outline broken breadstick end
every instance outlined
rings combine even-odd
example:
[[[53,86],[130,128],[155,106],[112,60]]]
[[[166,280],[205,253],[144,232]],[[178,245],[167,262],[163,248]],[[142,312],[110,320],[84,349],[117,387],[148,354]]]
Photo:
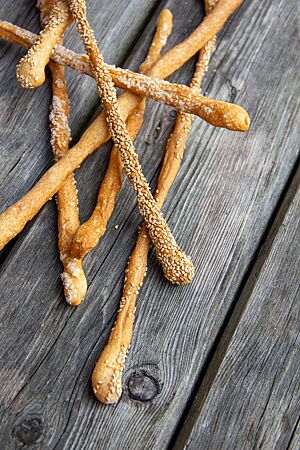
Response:
[[[77,259],[69,259],[68,262],[64,261],[64,271],[61,275],[61,279],[64,287],[65,298],[67,302],[71,305],[76,306],[80,304],[84,298],[87,290],[87,282],[83,270],[82,265],[82,261]]]

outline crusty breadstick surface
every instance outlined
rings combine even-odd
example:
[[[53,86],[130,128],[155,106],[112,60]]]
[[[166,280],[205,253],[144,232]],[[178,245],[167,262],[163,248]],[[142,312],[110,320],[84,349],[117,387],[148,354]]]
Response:
[[[78,143],[68,151],[66,155],[59,160],[49,169],[45,172],[37,183],[20,199],[0,214],[0,250],[23,229],[26,224],[35,216],[47,201],[51,199],[58,192],[67,176],[76,170],[86,158],[98,148],[102,144],[109,140],[110,136],[106,120],[105,114],[101,113],[94,121],[82,136]],[[141,103],[137,95],[133,101],[129,94],[124,94],[119,97],[120,110],[124,121],[128,116]]]
[[[120,342],[123,332],[121,320],[115,322],[114,333],[114,338],[115,360],[111,358],[112,354],[110,347],[107,352],[103,352],[92,374],[92,385],[94,393],[99,400],[104,403],[114,403],[119,397],[122,391],[121,384],[121,378],[127,350],[126,345],[122,348]],[[144,62],[140,67],[140,71],[147,72],[160,57],[160,53],[165,45],[172,30],[172,13],[167,9],[163,9],[158,20],[155,34],[147,56]],[[137,110],[128,117],[127,124],[128,130],[137,133],[142,124],[145,107],[145,98]],[[107,170],[106,178],[111,178],[112,180],[116,177],[121,180],[122,165],[116,163],[120,162],[115,146],[112,152],[110,164],[112,164],[111,171]],[[112,193],[116,197],[120,188],[120,182]],[[100,204],[104,211],[106,211],[105,204]],[[122,305],[121,303],[119,313],[121,315]],[[101,218],[99,214],[100,223]],[[131,288],[135,287],[131,285]],[[148,237],[150,243],[150,238]]]
[[[90,250],[96,246],[99,240],[103,235],[106,229],[107,223],[113,211],[116,199],[122,184],[122,173],[123,165],[115,145],[112,150],[109,165],[102,183],[99,190],[96,207],[88,220],[84,223],[80,225],[73,238],[70,251],[74,258],[82,259]],[[147,56],[144,62],[140,67],[140,71],[146,73],[155,62],[159,59],[161,50],[165,45],[168,37],[171,33],[172,29],[172,14],[168,9],[164,9],[161,13],[158,20],[155,34]],[[138,107],[128,118],[126,122],[127,129],[130,135],[131,139],[135,139],[136,136],[143,123],[143,118],[146,105],[146,99],[143,99]]]
[[[32,32],[6,21],[0,20],[0,37],[3,39],[26,48],[30,48],[34,44],[38,38],[38,35],[33,33]],[[65,51],[64,47],[63,48]]]
[[[145,223],[143,223],[139,233],[135,248],[129,259],[125,274],[123,293],[116,320],[108,341],[92,373],[92,386],[96,398],[103,403],[114,403],[118,401],[122,392],[122,375],[126,357],[131,344],[137,295],[142,285],[147,269],[147,258],[151,243]],[[192,116],[184,113],[179,113],[172,133],[168,141],[163,163],[159,177],[155,198],[161,208],[172,184],[179,170],[192,123]],[[211,54],[215,46],[215,38],[212,38],[201,51],[199,57],[191,84],[192,89],[199,90],[204,75],[207,69]],[[215,0],[206,0],[206,11],[213,6]]]
[[[28,52],[20,61],[17,67],[17,78],[22,87],[27,88],[35,88],[41,85],[45,80],[45,67],[48,63],[52,52],[62,36],[64,32],[71,22],[71,16],[66,3],[62,0],[57,0],[53,2],[53,6],[46,23],[38,38]]]
[[[139,209],[147,225],[149,235],[155,247],[157,258],[161,264],[165,275],[171,282],[182,284],[189,283],[194,275],[194,267],[191,260],[180,248],[177,244],[160,211],[151,193],[147,181],[142,172],[140,164],[125,123],[121,116],[118,105],[116,91],[108,70],[104,64],[103,58],[98,49],[96,40],[87,20],[86,13],[86,6],[84,0],[68,0],[70,9],[77,28],[82,39],[91,62],[100,97],[105,110],[108,124],[114,143],[120,154],[125,171],[133,189],[136,192]]]
[[[58,222],[58,243],[60,258],[64,267],[64,271],[61,277],[64,287],[65,299],[72,305],[78,305],[84,297],[87,289],[87,284],[82,265],[82,261],[70,258],[69,251],[71,241],[79,225],[78,199],[74,175],[70,174],[66,179],[57,194]],[[49,66],[52,78],[52,88],[53,94],[50,117],[51,143],[56,161],[64,156],[69,149],[69,144],[71,137],[68,121],[69,113],[69,101],[65,76],[65,71],[64,67],[50,60]],[[41,21],[42,25],[47,23],[53,4],[52,0],[39,0],[37,6],[40,10]]]
[[[58,191],[66,177],[82,164],[85,158],[95,151],[98,147],[109,139],[110,135],[106,121],[105,114],[101,113],[84,133],[76,146],[75,146],[62,158],[45,173],[31,190],[18,201],[0,215],[0,250],[23,229],[27,222],[32,219],[46,202]],[[140,96],[129,93],[124,93],[118,98],[119,109],[123,119],[126,120],[129,114],[133,112],[138,106],[140,102]],[[12,33],[11,25],[2,21],[0,24],[0,30],[5,28],[7,34]],[[71,66],[73,59],[73,53],[69,51],[67,54],[69,56],[68,62]],[[58,57],[55,61],[63,64],[63,58]],[[187,61],[184,54],[182,54],[182,65]],[[170,61],[172,61],[172,53],[168,52]],[[53,55],[58,54],[58,46]],[[189,37],[183,42],[189,43]],[[193,42],[198,49],[198,43]],[[90,72],[90,66],[86,65],[86,66]],[[164,64],[168,64],[167,60]]]
[[[162,58],[152,67],[149,76],[154,77],[158,76],[164,78],[168,77],[172,73],[177,70],[182,66],[183,60],[187,61],[199,51],[203,48],[205,44],[217,34],[223,27],[225,23],[232,13],[242,4],[244,0],[221,0],[212,11],[204,19],[191,35],[187,38],[164,54]]]
[[[160,76],[157,70],[154,79],[144,75],[107,65],[109,71],[114,83],[119,87],[169,105],[188,113],[197,115],[207,122],[214,126],[227,128],[233,131],[248,131],[250,120],[247,113],[244,109],[237,105],[204,97],[199,94],[192,91],[189,87],[160,80],[159,78],[164,78],[163,74]],[[52,56],[53,60],[61,64],[66,64],[92,76],[91,69],[86,55],[76,55],[71,51],[59,46],[58,45]],[[28,32],[6,22],[0,21],[0,36],[4,38],[19,44],[23,42],[28,36]],[[182,64],[186,63],[185,54],[182,54]],[[171,48],[169,52],[170,62],[172,62]],[[30,38],[31,43],[35,38]],[[168,60],[164,59],[167,65]],[[173,66],[175,71],[177,66]]]
[[[187,61],[199,51],[211,39],[221,30],[228,19],[243,2],[243,0],[223,0],[218,3],[214,9],[187,38],[164,54],[162,58],[153,66],[150,75],[151,77],[166,78],[181,67]],[[65,53],[58,47],[52,57],[61,57],[67,64],[80,71],[91,74],[91,69],[89,68],[88,59],[82,55],[71,56],[69,59]],[[61,60],[57,62],[63,63]]]
[[[147,76],[126,70],[122,72],[118,69],[112,68],[110,72],[114,74],[112,78],[118,87],[125,89],[129,89],[134,93],[144,95],[151,98],[156,101],[172,106],[181,111],[199,116],[208,123],[216,127],[222,127],[234,131],[247,131],[249,128],[250,120],[246,111],[240,106],[230,103],[212,99],[203,96],[198,93],[192,91],[189,87],[171,83],[158,79],[168,77],[170,70],[172,73],[178,68],[174,64],[174,70],[169,68],[168,72],[164,71],[159,75],[158,69],[154,72],[157,62],[147,74]],[[168,60],[165,56],[171,50],[164,55],[164,60],[166,65]],[[170,53],[170,65],[172,68],[172,56]]]

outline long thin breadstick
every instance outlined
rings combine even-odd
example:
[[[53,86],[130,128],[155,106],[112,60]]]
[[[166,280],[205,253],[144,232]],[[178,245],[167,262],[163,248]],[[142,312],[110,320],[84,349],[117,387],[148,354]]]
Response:
[[[60,258],[64,267],[64,271],[61,277],[64,287],[65,297],[68,303],[72,305],[78,305],[85,296],[87,288],[87,284],[81,261],[70,258],[69,253],[70,244],[75,233],[80,223],[79,218],[77,193],[74,175],[70,174],[66,179],[57,194],[58,222],[58,245],[60,254]],[[69,143],[71,139],[70,131],[68,122],[69,110],[69,100],[65,78],[64,67],[52,61],[49,64],[52,77],[52,86],[53,96],[50,117],[51,143],[55,157],[57,160],[66,154],[69,149]],[[52,8],[52,0],[40,0],[37,5],[40,10],[41,22],[43,26],[47,21]]]
[[[243,2],[243,0],[223,0],[218,3],[214,9],[199,25],[190,36],[164,54],[164,56],[152,68],[150,76],[154,76],[160,78],[166,78],[181,67],[187,61],[193,56],[211,39],[222,29],[226,21]],[[73,52],[61,52],[62,49],[58,47],[50,58],[60,58],[64,60],[56,61],[62,64],[66,64],[71,66],[77,70],[82,71],[91,75],[91,69],[89,66],[88,59],[82,55],[75,56]],[[69,57],[65,54],[69,53]],[[140,91],[139,94],[143,95]]]
[[[115,84],[122,89],[129,90],[136,94],[152,98],[153,100],[167,104],[185,112],[197,115],[207,122],[214,126],[227,128],[234,131],[248,131],[250,120],[248,115],[244,109],[237,105],[204,97],[199,94],[192,91],[189,87],[177,84],[173,84],[159,79],[165,76],[163,71],[160,76],[157,69],[155,73],[155,79],[150,78],[151,72],[147,76],[126,70],[107,65],[109,71]],[[58,46],[57,47],[51,58],[60,64],[66,64],[92,76],[90,65],[85,55],[76,55],[71,51]],[[0,36],[4,38],[19,44],[28,38],[28,32],[13,25],[7,22],[0,21]],[[172,60],[172,55],[171,50],[165,54],[169,54],[169,60],[164,56],[165,65],[169,64],[168,73],[177,70],[178,61],[173,71]],[[182,54],[182,65],[187,61],[185,54]],[[31,42],[35,40],[31,37]]]
[[[109,140],[110,134],[106,121],[105,114],[101,113],[94,121],[81,137],[80,141],[62,158],[47,171],[40,179],[32,189],[19,200],[0,215],[0,250],[23,229],[27,222],[31,220],[48,200],[52,198],[59,189],[67,176],[80,166],[82,162],[102,144]],[[124,121],[140,104],[140,97],[130,93],[124,93],[118,98],[119,109]],[[169,62],[172,66],[172,49],[168,52],[169,56],[169,61],[165,61],[165,65]],[[185,55],[183,52],[182,57],[182,64],[186,63]],[[198,44],[193,41],[194,45],[198,48]],[[184,42],[189,43],[189,37]],[[57,62],[62,62],[58,57]],[[3,21],[0,29],[3,28]],[[72,57],[70,57],[70,62],[72,61]],[[8,32],[6,26],[6,34]]]
[[[120,398],[122,391],[122,375],[126,356],[130,347],[132,336],[137,295],[145,277],[147,268],[147,259],[151,244],[145,223],[143,223],[139,233],[135,248],[129,259],[125,274],[123,294],[115,323],[107,343],[92,373],[92,385],[95,396],[103,403],[115,403]],[[192,122],[192,116],[187,114],[179,113],[172,133],[168,141],[163,163],[159,177],[155,196],[157,203],[161,207],[178,172],[185,149]],[[199,90],[204,75],[207,69],[211,54],[215,46],[215,38],[213,37],[200,52],[199,58],[191,84],[193,90]],[[215,0],[205,0],[206,11],[213,8]]]
[[[99,190],[96,207],[88,220],[84,223],[80,225],[75,234],[71,243],[70,252],[73,257],[81,260],[90,250],[96,246],[99,240],[103,235],[106,229],[107,223],[113,211],[116,199],[121,187],[122,181],[122,171],[123,167],[122,162],[116,147],[114,146],[112,150],[109,165],[102,183]],[[171,33],[172,29],[172,13],[167,9],[163,9],[158,20],[155,34],[146,59],[140,67],[140,71],[146,73],[155,62],[159,59],[161,50],[165,45],[168,37]],[[143,118],[146,105],[146,99],[143,99],[138,107],[128,118],[126,122],[127,129],[130,135],[131,139],[135,139],[136,136],[143,123]]]
[[[55,0],[52,7],[44,27],[39,36],[27,53],[20,61],[17,67],[17,78],[22,87],[27,88],[35,88],[41,85],[45,80],[45,67],[48,63],[52,52],[62,36],[64,32],[71,22],[71,16],[68,8],[64,1],[59,0]]]
[[[80,141],[67,152],[67,154],[60,159],[44,173],[38,182],[20,199],[0,214],[0,250],[23,229],[26,224],[34,217],[47,201],[51,199],[59,190],[67,177],[78,168],[87,157],[91,154],[102,144],[109,140],[110,136],[106,120],[105,113],[101,113],[94,121],[81,137]],[[119,105],[123,120],[127,119],[128,115],[134,111],[140,102],[138,97],[133,101],[129,94],[124,94],[119,97]]]
[[[193,277],[194,273],[194,267],[191,260],[180,248],[177,244],[158,207],[156,202],[153,197],[146,179],[143,175],[139,161],[125,123],[120,114],[117,101],[116,90],[109,73],[104,64],[103,58],[97,46],[96,40],[88,22],[86,15],[86,7],[85,0],[67,0],[74,20],[91,62],[100,97],[106,114],[108,124],[114,143],[120,154],[121,158],[126,174],[137,197],[139,209],[146,223],[149,235],[156,250],[156,254],[157,258],[161,264],[165,275],[167,279],[174,283],[183,284],[189,283]]]

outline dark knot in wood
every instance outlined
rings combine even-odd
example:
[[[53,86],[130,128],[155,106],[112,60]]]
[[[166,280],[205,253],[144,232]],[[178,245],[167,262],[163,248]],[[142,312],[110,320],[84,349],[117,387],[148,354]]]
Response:
[[[26,445],[30,445],[39,442],[43,434],[44,429],[42,421],[39,417],[35,417],[31,416],[32,417],[27,417],[23,418],[14,426],[13,433],[16,438],[22,443]]]
[[[137,370],[132,373],[128,379],[127,383],[128,393],[130,398],[143,402],[151,401],[153,399],[159,394],[160,390],[160,384],[158,380],[151,375],[151,374],[144,370]]]

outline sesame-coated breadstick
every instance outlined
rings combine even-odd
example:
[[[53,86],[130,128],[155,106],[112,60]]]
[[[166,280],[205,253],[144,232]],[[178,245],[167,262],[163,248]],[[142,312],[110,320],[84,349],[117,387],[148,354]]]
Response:
[[[5,40],[12,43],[22,46],[26,48],[30,48],[36,41],[39,35],[32,33],[32,32],[11,23],[6,21],[0,20],[0,37]]]
[[[192,91],[189,87],[177,84],[174,84],[158,79],[163,77],[156,71],[154,79],[144,75],[107,65],[107,67],[114,82],[118,87],[128,90],[136,94],[152,98],[153,100],[167,104],[185,112],[197,115],[207,122],[214,126],[227,128],[234,131],[248,131],[250,120],[247,113],[244,109],[237,105],[208,98]],[[91,69],[88,61],[86,55],[77,55],[73,52],[62,47],[57,46],[51,58],[60,64],[65,64],[82,72],[92,75]],[[0,36],[11,41],[19,44],[23,41],[28,38],[28,31],[21,29],[7,22],[0,21]],[[164,57],[166,63],[172,65],[172,49],[165,54],[169,54],[169,60]],[[182,65],[186,62],[185,54],[183,52],[182,57]],[[177,70],[177,66],[174,66],[174,70]],[[169,74],[171,69],[167,69]],[[33,41],[32,37],[29,41]]]
[[[88,220],[80,225],[73,238],[70,249],[70,254],[75,258],[82,259],[90,250],[96,246],[99,240],[103,235],[106,229],[107,223],[113,211],[117,196],[121,188],[122,180],[122,173],[123,165],[118,151],[114,145],[112,150],[109,165],[99,190],[96,207]],[[161,50],[165,45],[168,37],[171,33],[172,29],[172,14],[168,9],[164,9],[160,14],[157,25],[155,34],[147,56],[144,62],[140,67],[140,71],[146,73],[155,62],[159,59]],[[129,116],[126,122],[127,129],[132,139],[134,139],[142,125],[144,113],[146,105],[146,99],[143,99],[136,110]]]
[[[62,36],[64,32],[71,22],[71,16],[68,8],[65,2],[61,0],[55,0],[52,7],[46,24],[35,43],[30,48],[27,53],[20,61],[17,67],[17,78],[22,87],[27,88],[35,88],[41,85],[45,80],[45,67],[48,63],[52,52]]]
[[[105,114],[101,113],[83,134],[77,144],[71,148],[68,152],[43,174],[39,180],[23,197],[13,204],[0,214],[0,250],[23,229],[28,222],[35,216],[48,200],[54,196],[62,186],[65,179],[81,165],[83,161],[101,145],[109,140],[110,136],[106,120]],[[129,114],[133,112],[140,103],[139,96],[133,95],[134,99],[132,99],[131,94],[125,93],[119,97],[118,103],[121,111],[123,120],[126,120]]]
[[[116,403],[122,394],[122,376],[125,360],[131,344],[134,320],[136,299],[147,270],[147,259],[151,244],[145,223],[143,223],[139,233],[135,248],[129,259],[125,274],[123,294],[115,323],[110,335],[109,339],[98,360],[92,374],[92,386],[96,398],[103,403]],[[187,114],[179,113],[172,133],[168,141],[162,167],[160,173],[155,198],[161,208],[170,188],[179,170],[192,122],[192,116]],[[212,38],[200,52],[199,58],[191,84],[192,89],[199,90],[204,75],[207,69],[211,54],[215,46],[215,38]],[[205,0],[206,12],[214,6],[215,0]]]
[[[187,61],[199,51],[211,39],[222,29],[227,20],[243,2],[243,0],[223,0],[216,5],[216,8],[208,15],[204,19],[191,35],[164,54],[164,56],[152,67],[150,77],[166,78],[181,67]],[[56,55],[63,58],[67,65],[71,65],[78,70],[91,75],[91,70],[88,63],[88,59],[83,57],[83,55],[77,55],[74,60],[75,53],[71,52],[69,57],[61,52],[61,48],[57,48],[52,56]],[[58,62],[63,64],[62,60]]]
[[[0,215],[0,250],[23,229],[26,224],[35,216],[42,207],[60,188],[66,177],[82,164],[81,163],[101,145],[107,141],[110,137],[110,133],[106,121],[105,114],[101,113],[83,134],[77,144],[62,158],[47,171],[40,179],[32,189],[19,200]],[[126,92],[119,97],[118,102],[120,111],[124,120],[137,108],[140,102],[140,96]],[[59,45],[54,53],[60,56],[55,61],[61,63],[68,61],[68,65],[72,64],[74,54],[70,51],[65,52],[67,57],[60,55],[58,51]],[[12,24],[0,22],[0,32],[4,29],[7,36],[12,34]],[[184,51],[182,54],[182,65],[186,62]],[[172,56],[171,49],[168,53],[170,63],[172,60]],[[19,33],[19,39],[21,40],[25,32]],[[85,67],[90,71],[90,67],[87,63]],[[189,43],[189,37],[183,42]],[[198,48],[198,43],[194,42],[194,46]]]
[[[109,73],[104,64],[103,58],[98,49],[96,40],[87,20],[85,0],[67,0],[75,23],[90,59],[101,100],[105,111],[108,124],[114,143],[120,154],[122,162],[124,166],[125,172],[137,197],[139,209],[147,225],[148,232],[156,250],[156,254],[157,258],[161,264],[165,275],[171,282],[181,284],[189,283],[193,277],[194,273],[194,267],[191,260],[180,248],[177,244],[160,211],[152,195],[147,181],[142,172],[139,161],[125,123],[121,116],[118,105],[117,100],[116,90]]]
[[[69,249],[71,241],[80,223],[79,218],[77,193],[74,175],[70,174],[66,179],[57,194],[58,222],[58,245],[60,254],[60,258],[64,267],[64,271],[61,276],[64,287],[66,301],[72,305],[78,305],[85,296],[87,288],[87,284],[81,261],[70,258],[69,253]],[[65,71],[64,67],[50,60],[49,67],[52,77],[52,86],[53,96],[50,117],[51,143],[56,160],[60,159],[69,149],[69,143],[71,139],[70,131],[68,122],[69,110],[69,101],[65,77]],[[40,10],[41,21],[42,25],[46,24],[52,7],[52,0],[40,0],[37,5]]]

